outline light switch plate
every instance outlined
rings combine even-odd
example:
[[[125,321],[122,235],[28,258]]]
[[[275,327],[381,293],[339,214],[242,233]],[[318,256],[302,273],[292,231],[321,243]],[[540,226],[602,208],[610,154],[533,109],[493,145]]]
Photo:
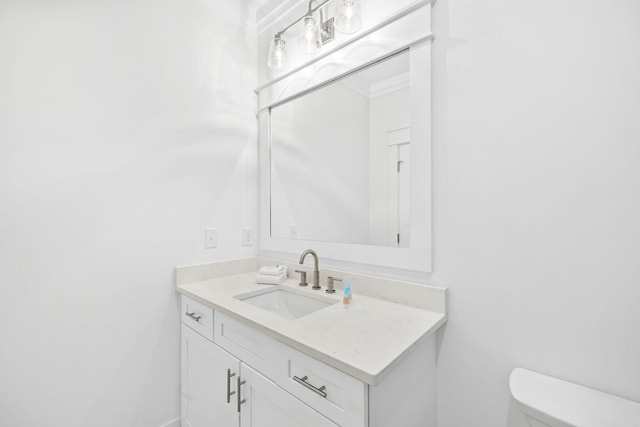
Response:
[[[217,248],[218,246],[218,229],[216,228],[206,228],[205,231],[205,247],[206,249]]]
[[[242,239],[242,245],[245,246],[251,246],[254,244],[253,241],[253,229],[251,228],[243,228]]]

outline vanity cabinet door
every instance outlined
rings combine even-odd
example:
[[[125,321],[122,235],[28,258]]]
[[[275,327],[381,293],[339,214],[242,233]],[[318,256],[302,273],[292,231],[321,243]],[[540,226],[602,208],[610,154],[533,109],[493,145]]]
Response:
[[[235,395],[240,364],[238,359],[234,357],[187,326],[182,323],[181,374],[181,427],[238,427],[239,421]],[[228,398],[228,393],[232,393]]]
[[[246,382],[241,386],[241,399],[246,401],[241,404],[240,423],[241,427],[326,427],[339,427],[337,425],[285,391],[261,374],[242,363],[241,368],[241,379]]]

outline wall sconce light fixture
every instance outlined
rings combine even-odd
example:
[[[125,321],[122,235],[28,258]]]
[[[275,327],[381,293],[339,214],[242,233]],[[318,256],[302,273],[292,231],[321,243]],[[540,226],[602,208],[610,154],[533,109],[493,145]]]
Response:
[[[349,34],[354,33],[360,30],[362,26],[362,21],[359,3],[357,3],[353,0],[339,0],[336,2],[335,29],[341,33]]]
[[[288,56],[286,50],[286,43],[281,37],[281,33],[278,33],[270,43],[267,64],[270,69],[275,70],[283,70],[288,68]]]
[[[332,0],[325,0],[319,3],[318,0],[310,0],[307,13],[296,20],[282,30],[276,33],[270,44],[267,62],[268,67],[274,71],[285,71],[289,66],[285,40],[282,37],[284,33],[298,23],[302,22],[302,32],[298,41],[303,54],[315,54],[320,47],[334,39],[334,29],[342,33],[348,34],[356,32],[362,27],[362,21],[358,0],[336,0],[336,16],[325,20],[321,8]],[[314,14],[319,10],[319,21],[316,21]]]

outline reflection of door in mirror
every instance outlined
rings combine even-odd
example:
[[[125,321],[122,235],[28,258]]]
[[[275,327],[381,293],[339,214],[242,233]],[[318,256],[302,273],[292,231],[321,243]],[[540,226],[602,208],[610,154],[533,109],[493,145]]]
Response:
[[[389,145],[388,146],[388,185],[389,199],[388,203],[389,213],[388,235],[389,246],[395,246],[405,248],[409,248],[410,238],[410,132],[409,127],[388,132]]]
[[[408,248],[410,243],[410,160],[409,143],[398,146],[398,190],[398,237],[397,241],[398,247]]]
[[[370,161],[370,191],[369,244],[376,245],[398,247],[398,194],[397,157],[397,144],[409,143],[410,119],[410,85],[408,74],[401,72],[392,77],[379,81],[376,86],[377,90],[370,100],[370,123],[369,127],[370,147],[369,157]],[[409,239],[409,206],[405,204],[404,224],[406,239],[401,237],[402,247],[408,247]],[[408,196],[409,188],[408,183],[403,193],[407,196],[404,200],[408,203]],[[396,147],[392,154],[391,147]]]

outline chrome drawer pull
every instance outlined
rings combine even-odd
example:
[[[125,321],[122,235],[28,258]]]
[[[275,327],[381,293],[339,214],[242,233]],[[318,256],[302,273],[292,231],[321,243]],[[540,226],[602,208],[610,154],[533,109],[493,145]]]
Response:
[[[245,384],[246,382],[247,381],[241,380],[240,376],[238,376],[237,381],[237,412],[240,413],[241,411],[241,404],[245,403],[247,399],[242,399],[241,396],[241,386]]]
[[[231,369],[227,369],[227,403],[230,403],[231,399],[231,396],[235,394],[237,392],[235,391],[231,391],[231,378],[236,375],[235,373],[231,373]]]
[[[308,378],[308,376],[303,376],[302,378],[296,377],[298,376],[293,376],[293,379],[300,384],[304,386],[313,391],[319,395],[325,398],[327,397],[327,393],[324,391],[326,388],[324,385],[319,388],[316,387],[307,382]]]
[[[196,313],[194,312],[191,313],[187,312],[186,315],[187,316],[191,318],[197,322],[201,322],[200,321],[202,317],[201,315],[196,315]]]

